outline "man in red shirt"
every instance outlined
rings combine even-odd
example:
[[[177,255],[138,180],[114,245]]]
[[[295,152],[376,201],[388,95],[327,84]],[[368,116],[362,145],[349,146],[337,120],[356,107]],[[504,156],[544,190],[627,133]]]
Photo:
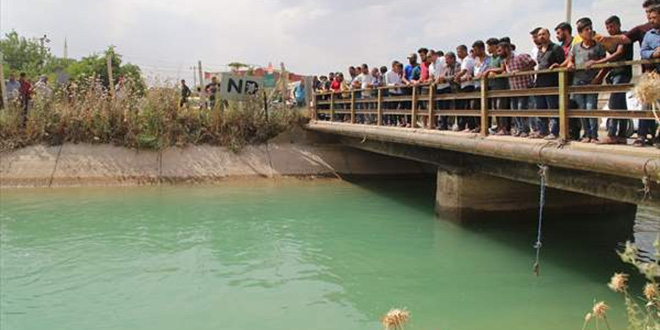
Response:
[[[32,89],[32,85],[30,83],[26,78],[26,73],[21,71],[19,78],[20,87],[19,92],[19,97],[23,110],[23,116],[22,121],[24,126],[26,121],[28,112],[29,102],[31,98]]]
[[[430,77],[429,70],[430,63],[429,58],[430,58],[429,54],[429,50],[426,48],[420,48],[418,51],[419,56],[421,61],[420,66],[420,78],[419,83],[424,83],[428,82]]]
[[[343,79],[343,74],[341,73],[339,73],[335,75],[330,85],[330,89],[334,92],[338,92],[341,90],[341,86]]]
[[[561,43],[561,46],[564,51],[565,57],[568,57],[569,53],[570,53],[574,43],[574,39],[572,35],[572,28],[569,23],[563,22],[558,25],[555,29],[556,35],[557,40]]]

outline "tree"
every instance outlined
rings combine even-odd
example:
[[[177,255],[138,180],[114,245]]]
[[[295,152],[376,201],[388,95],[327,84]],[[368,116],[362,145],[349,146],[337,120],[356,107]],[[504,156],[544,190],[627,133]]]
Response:
[[[2,50],[4,56],[4,60],[10,71],[24,71],[30,76],[36,76],[41,73],[44,66],[53,58],[49,49],[45,47],[42,49],[40,42],[36,39],[28,39],[24,37],[20,37],[16,31],[10,31],[0,42],[0,50]]]
[[[238,70],[242,68],[249,67],[249,65],[244,63],[236,62],[232,62],[226,65],[228,66],[235,70]]]
[[[105,87],[109,88],[109,79],[106,58],[110,55],[115,85],[122,76],[126,80],[130,80],[139,93],[145,92],[146,87],[139,67],[129,63],[123,64],[121,55],[117,53],[114,46],[110,46],[102,55],[94,54],[78,60],[59,58],[52,55],[49,48],[42,48],[38,38],[29,39],[19,36],[16,31],[10,31],[0,42],[0,48],[4,55],[6,71],[12,72],[23,71],[30,77],[34,79],[41,75],[49,76],[53,82],[60,74],[65,73],[74,81],[84,84],[90,77],[99,78]]]
[[[111,56],[111,64],[113,72],[114,83],[116,84],[122,76],[126,80],[131,80],[139,92],[143,92],[146,87],[141,75],[141,71],[139,67],[130,63],[122,65],[122,56],[116,52],[114,47],[110,46],[104,53],[104,57],[97,54],[88,56],[68,66],[67,73],[71,75],[71,79],[81,82],[85,81],[91,77],[98,77],[107,89],[109,86],[109,78],[107,68],[107,56]]]

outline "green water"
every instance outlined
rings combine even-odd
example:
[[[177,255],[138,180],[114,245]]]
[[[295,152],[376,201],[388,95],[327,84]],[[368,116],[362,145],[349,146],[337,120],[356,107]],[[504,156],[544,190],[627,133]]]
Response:
[[[433,187],[419,182],[361,183],[320,182],[232,184],[208,187],[176,187],[1,190],[0,231],[0,329],[5,330],[57,329],[78,330],[105,329],[159,330],[184,329],[380,329],[379,317],[392,307],[407,307],[413,315],[406,329],[508,329],[581,329],[583,318],[595,299],[606,300],[611,305],[610,320],[617,329],[623,329],[623,309],[619,298],[604,286],[613,271],[624,269],[613,252],[619,242],[632,237],[632,222],[625,219],[547,219],[540,279],[531,275],[535,221],[484,220],[479,225],[461,226],[434,218]]]

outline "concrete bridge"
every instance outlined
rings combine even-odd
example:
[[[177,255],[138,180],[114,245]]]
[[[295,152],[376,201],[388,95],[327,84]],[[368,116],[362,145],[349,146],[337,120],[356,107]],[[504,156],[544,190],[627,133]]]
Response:
[[[502,78],[524,75],[553,74],[558,75],[559,86],[518,90],[489,90],[487,78],[480,78],[480,90],[470,93],[444,93],[437,95],[434,84],[376,88],[317,93],[313,99],[312,118],[306,129],[337,137],[346,146],[381,154],[413,160],[437,166],[437,212],[445,217],[461,221],[487,214],[538,210],[539,199],[540,168],[545,168],[547,186],[551,188],[547,199],[549,211],[595,214],[617,208],[635,208],[640,205],[660,211],[660,150],[655,148],[636,148],[620,145],[600,145],[570,142],[570,121],[581,118],[654,119],[652,111],[615,109],[609,110],[570,109],[569,103],[571,95],[601,93],[606,95],[631,91],[633,84],[616,85],[569,86],[569,72],[561,69],[521,72],[496,76]],[[551,141],[489,135],[491,117],[557,118],[559,129],[559,140]],[[513,111],[502,109],[491,109],[493,98],[528,97],[537,95],[557,96],[559,109]],[[474,134],[434,130],[434,124],[440,116],[473,117],[480,126],[480,132]],[[389,116],[407,117],[410,127],[384,126],[384,117]],[[646,63],[638,61],[593,66],[607,68]],[[359,124],[357,118],[369,118],[370,124]],[[396,96],[390,93],[398,88]],[[472,106],[464,107],[470,101]]]
[[[413,160],[437,166],[437,212],[445,217],[460,221],[497,213],[530,212],[538,209],[540,176],[539,165],[547,166],[546,180],[549,191],[547,201],[548,210],[558,212],[566,211],[593,214],[608,212],[622,207],[640,205],[660,210],[660,150],[653,148],[633,148],[629,146],[584,144],[576,143],[564,145],[554,141],[523,139],[505,136],[494,136],[482,137],[476,134],[393,127],[386,127],[322,121],[314,121],[307,124],[307,129],[336,137],[345,146],[385,155]]]

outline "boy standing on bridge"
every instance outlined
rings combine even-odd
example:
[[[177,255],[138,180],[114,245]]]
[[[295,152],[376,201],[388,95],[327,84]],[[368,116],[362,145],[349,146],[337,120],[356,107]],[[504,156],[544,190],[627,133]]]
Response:
[[[575,72],[573,78],[573,82],[575,86],[586,85],[600,85],[607,71],[603,69],[599,70],[595,69],[589,69],[592,65],[606,56],[604,48],[594,40],[594,33],[591,20],[585,17],[578,20],[577,25],[578,32],[583,41],[574,46],[567,60],[564,64],[570,69],[577,67],[582,67],[586,68]],[[584,133],[581,142],[590,143],[598,143],[598,119],[594,118],[585,118],[581,120]],[[598,92],[591,94],[577,94],[573,96],[582,109],[591,110],[596,110],[598,105]]]

